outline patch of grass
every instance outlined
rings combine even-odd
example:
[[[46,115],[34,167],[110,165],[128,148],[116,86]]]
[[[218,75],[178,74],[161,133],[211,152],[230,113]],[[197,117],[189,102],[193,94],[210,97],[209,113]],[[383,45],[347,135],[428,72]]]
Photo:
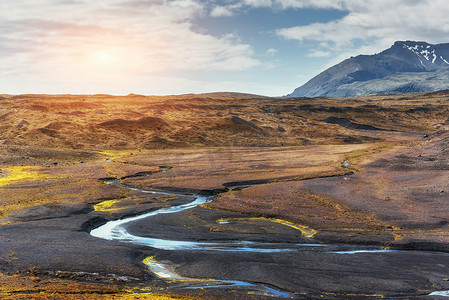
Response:
[[[108,151],[102,151],[97,153],[102,154],[108,156],[108,160],[118,159],[131,156],[135,154],[141,153],[141,150],[137,150],[119,151],[110,150]]]
[[[370,158],[371,155],[376,154],[387,151],[393,148],[395,144],[381,144],[383,145],[378,145],[365,149],[360,149],[347,153],[344,157],[344,161],[347,161],[352,165],[346,169],[352,171],[354,171],[358,173],[363,171],[363,168],[357,167],[357,165],[366,160]]]
[[[120,201],[118,200],[107,200],[94,205],[94,210],[98,212],[109,212],[113,211],[118,210],[118,208],[114,208],[112,207]]]
[[[303,235],[304,236],[308,238],[312,238],[317,232],[317,231],[307,226],[301,225],[284,220],[280,219],[268,219],[269,221],[277,223],[296,229],[300,231]]]
[[[285,226],[293,228],[300,231],[304,237],[308,238],[312,238],[317,232],[317,231],[307,226],[295,223],[285,220],[277,218],[261,217],[253,217],[251,218],[222,218],[215,220],[219,224],[228,224],[232,219],[232,221],[236,221],[243,220],[243,221],[250,220],[260,220],[267,221],[284,225]]]
[[[7,171],[7,176],[5,177],[0,178],[0,186],[3,186],[11,184],[16,182],[25,180],[34,179],[44,178],[45,176],[41,174],[40,174],[36,171],[40,168],[39,167],[29,166],[12,166],[2,170]]]

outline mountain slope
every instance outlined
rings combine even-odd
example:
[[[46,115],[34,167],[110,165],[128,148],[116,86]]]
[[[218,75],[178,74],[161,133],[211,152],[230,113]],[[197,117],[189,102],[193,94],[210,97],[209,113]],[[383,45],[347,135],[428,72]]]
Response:
[[[392,92],[410,92],[433,91],[449,87],[449,44],[440,44],[434,45],[423,42],[408,41],[404,42],[398,41],[390,48],[378,54],[372,55],[361,55],[347,59],[321,73],[302,86],[298,88],[288,96],[301,97],[315,97],[319,96],[336,97],[345,97]]]

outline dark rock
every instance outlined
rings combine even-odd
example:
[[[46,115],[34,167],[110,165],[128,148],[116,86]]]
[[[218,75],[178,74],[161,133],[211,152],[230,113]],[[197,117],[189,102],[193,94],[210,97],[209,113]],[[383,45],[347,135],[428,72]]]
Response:
[[[108,220],[102,217],[95,217],[85,222],[81,225],[81,231],[84,231],[89,232],[93,229],[102,225],[103,225],[108,222]]]
[[[105,181],[103,182],[117,180],[117,178],[113,177],[105,177],[97,179],[100,181]]]
[[[368,130],[384,130],[373,126],[361,124],[356,123],[348,119],[344,118],[329,117],[329,118],[323,120],[327,123],[332,124],[336,124],[348,129]]]

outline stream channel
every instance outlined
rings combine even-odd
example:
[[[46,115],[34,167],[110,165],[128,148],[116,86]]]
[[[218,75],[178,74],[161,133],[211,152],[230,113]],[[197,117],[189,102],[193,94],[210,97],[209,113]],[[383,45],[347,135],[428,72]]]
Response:
[[[376,254],[395,253],[399,254],[405,250],[392,250],[374,246],[369,247],[353,245],[274,243],[270,243],[246,241],[201,242],[163,239],[137,236],[128,232],[127,227],[132,223],[144,219],[150,220],[154,216],[166,214],[173,214],[194,208],[202,204],[212,201],[213,196],[205,196],[197,195],[192,202],[180,205],[163,208],[140,215],[132,217],[110,221],[99,227],[92,230],[90,234],[95,237],[154,248],[169,251],[199,251],[265,253],[276,253],[310,251],[324,251],[329,253],[345,255],[356,255],[362,253]],[[186,289],[224,288],[240,289],[261,295],[279,298],[295,298],[292,293],[273,287],[264,284],[240,281],[239,280],[201,279],[184,277],[176,273],[173,267],[154,260],[149,257],[143,261],[150,271],[160,278],[173,282],[182,281]],[[105,182],[107,184],[143,193],[177,196],[192,196],[188,195],[141,189],[125,185],[124,186],[119,179]],[[449,296],[449,291],[439,291],[429,295]]]

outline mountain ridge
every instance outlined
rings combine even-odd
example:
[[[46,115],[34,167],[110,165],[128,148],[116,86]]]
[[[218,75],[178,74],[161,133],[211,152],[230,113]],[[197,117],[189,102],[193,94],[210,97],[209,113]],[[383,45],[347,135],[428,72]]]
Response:
[[[303,85],[297,88],[287,96],[298,97],[316,97],[320,96],[331,97],[348,97],[393,92],[422,92],[448,88],[449,84],[449,43],[433,45],[425,42],[405,41],[397,41],[388,49],[373,55],[360,55],[346,59],[322,72]]]

